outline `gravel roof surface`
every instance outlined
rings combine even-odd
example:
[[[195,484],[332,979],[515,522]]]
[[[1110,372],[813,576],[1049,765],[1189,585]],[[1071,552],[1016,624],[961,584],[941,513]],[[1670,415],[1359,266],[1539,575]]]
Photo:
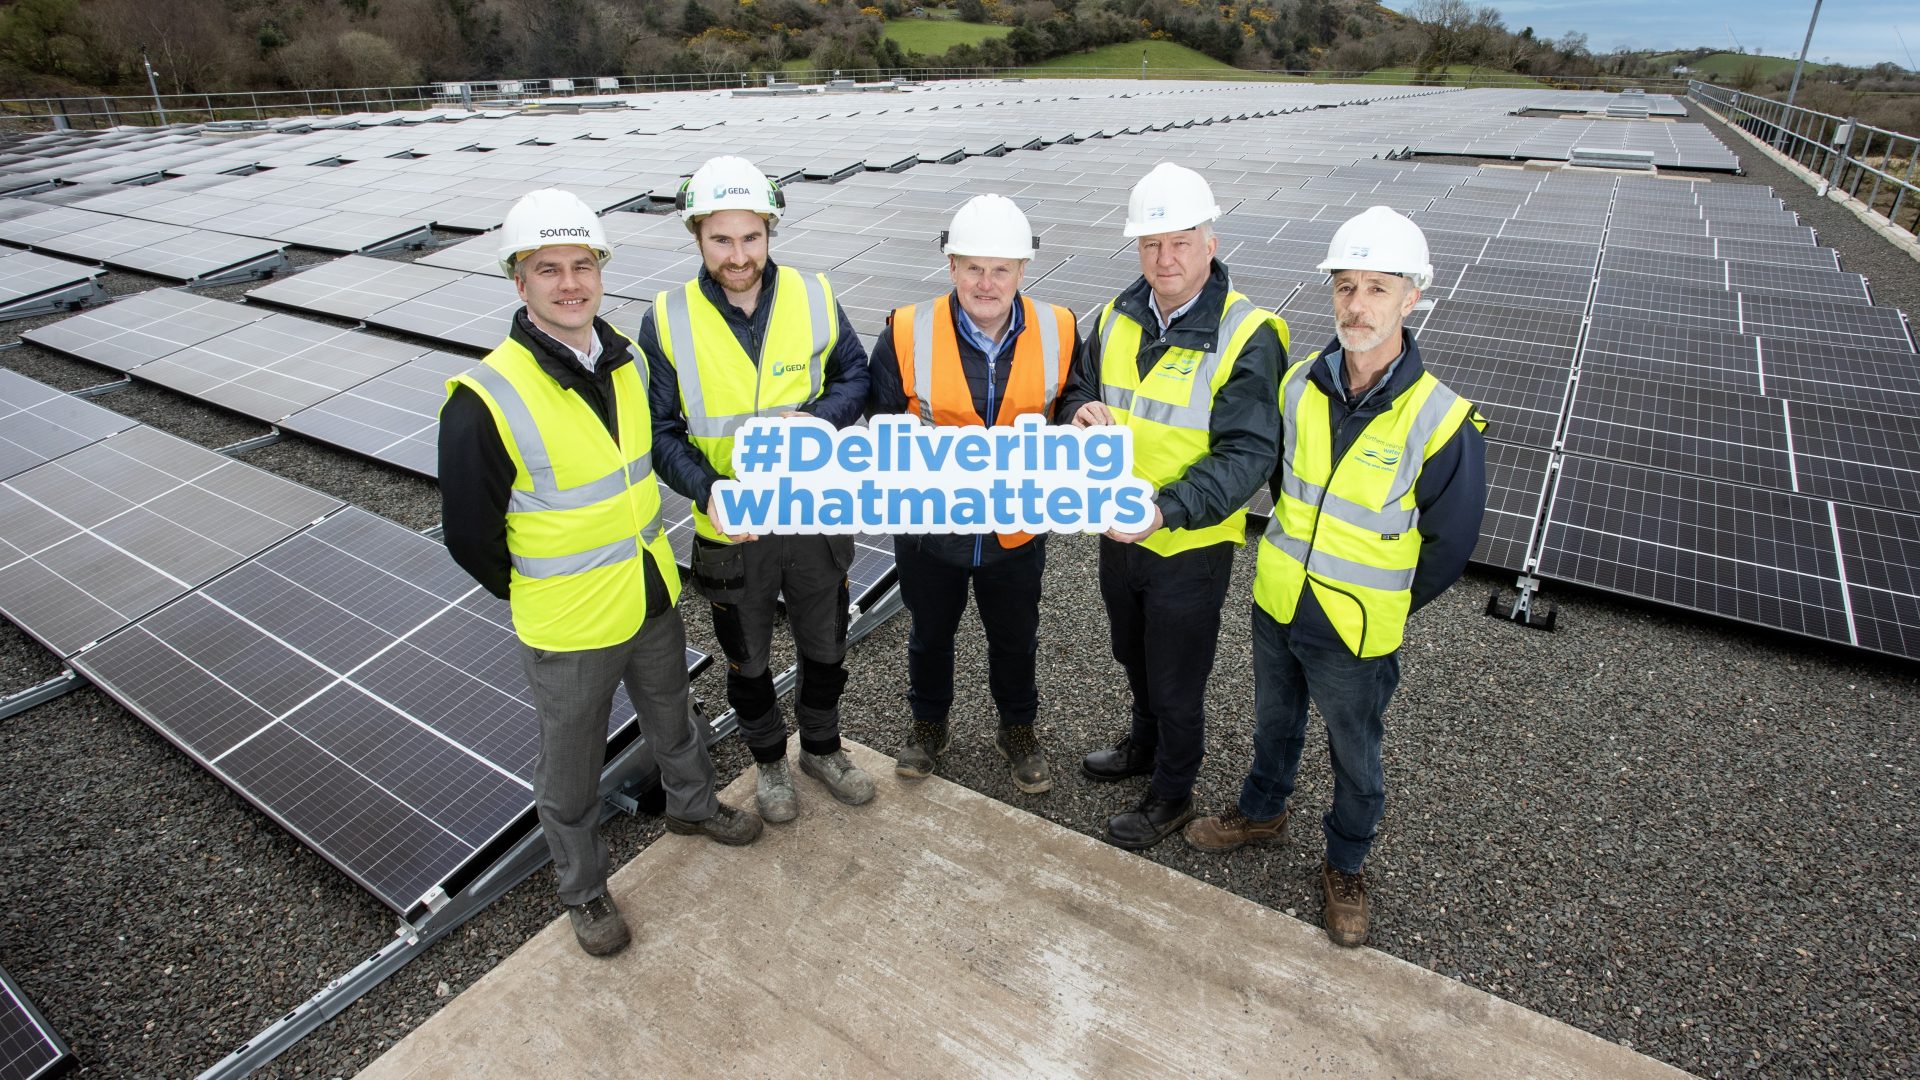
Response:
[[[1413,620],[1404,654],[1404,682],[1387,718],[1388,809],[1369,867],[1376,911],[1371,946],[1706,1076],[1920,1076],[1920,734],[1920,678],[1911,664],[1558,586],[1559,631],[1541,634],[1483,615],[1486,595],[1511,577],[1475,571]],[[391,939],[395,922],[385,909],[102,694],[88,687],[0,723],[0,958],[77,1051],[85,1076],[176,1076],[199,1072]],[[1055,767],[1051,794],[1019,794],[995,751],[978,624],[962,624],[956,741],[941,775],[1090,835],[1141,794],[1143,779],[1108,787],[1082,778],[1076,760],[1126,730],[1125,682],[1108,653],[1090,537],[1051,540],[1041,632],[1039,733]],[[267,1068],[268,1076],[349,1076],[556,917],[550,873],[544,869]],[[1290,844],[1206,857],[1173,838],[1143,856],[1292,915],[1318,921],[1316,813],[1331,799],[1325,759],[1309,749]],[[1208,812],[1230,805],[1250,755],[1249,547],[1239,558],[1209,698],[1208,754],[1197,792]],[[250,462],[420,528],[438,517],[431,483],[292,438],[245,455]],[[1751,172],[1728,182],[1769,183],[1889,303],[1920,311],[1920,266],[1723,131]],[[844,709],[847,735],[891,753],[907,721],[901,687],[907,620],[896,617],[853,651]],[[212,447],[260,434],[265,428],[155,388],[134,387],[100,403]],[[0,625],[0,693],[55,675],[60,665],[17,629]],[[0,363],[67,389],[109,380],[114,374],[25,346],[0,353]],[[618,816],[606,831],[618,865],[660,835],[659,820]],[[748,766],[745,750],[731,737],[714,749],[723,782]],[[691,644],[715,650],[707,614],[685,603]],[[709,670],[695,693],[720,706],[721,675]],[[110,274],[116,293],[154,284]]]

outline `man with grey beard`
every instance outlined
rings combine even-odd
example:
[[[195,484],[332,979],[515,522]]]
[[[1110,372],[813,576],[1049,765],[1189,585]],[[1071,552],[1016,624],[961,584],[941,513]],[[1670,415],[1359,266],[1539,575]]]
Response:
[[[1270,484],[1275,508],[1258,551],[1252,619],[1256,715],[1253,762],[1234,809],[1189,824],[1185,834],[1192,847],[1215,853],[1285,839],[1311,699],[1325,719],[1334,778],[1333,806],[1322,818],[1327,848],[1321,871],[1326,932],[1337,945],[1356,946],[1366,940],[1370,915],[1362,866],[1384,809],[1383,717],[1400,676],[1398,653],[1409,614],[1441,594],[1460,576],[1475,546],[1486,504],[1484,422],[1473,406],[1424,369],[1414,338],[1402,325],[1433,278],[1425,236],[1410,219],[1378,205],[1343,224],[1319,269],[1331,272],[1336,341],[1288,368],[1280,383],[1281,454]]]

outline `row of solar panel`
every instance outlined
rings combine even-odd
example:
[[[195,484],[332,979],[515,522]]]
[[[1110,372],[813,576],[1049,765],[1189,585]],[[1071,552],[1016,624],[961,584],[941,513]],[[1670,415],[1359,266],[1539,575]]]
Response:
[[[503,835],[531,821],[531,770],[538,737],[505,604],[480,591],[437,543],[386,520],[28,380],[0,370],[0,441],[9,474],[0,483],[0,611],[397,911],[405,912]],[[610,720],[610,738],[631,738],[632,709],[621,698]],[[705,656],[689,650],[689,668],[704,666]]]

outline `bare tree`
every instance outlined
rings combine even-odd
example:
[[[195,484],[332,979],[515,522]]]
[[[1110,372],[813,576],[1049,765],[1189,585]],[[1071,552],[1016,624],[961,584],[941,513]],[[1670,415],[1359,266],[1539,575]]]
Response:
[[[1437,70],[1443,73],[1453,64],[1462,60],[1467,49],[1475,18],[1474,9],[1464,0],[1418,0],[1408,14],[1420,24],[1425,36],[1425,45],[1418,65],[1423,72]]]

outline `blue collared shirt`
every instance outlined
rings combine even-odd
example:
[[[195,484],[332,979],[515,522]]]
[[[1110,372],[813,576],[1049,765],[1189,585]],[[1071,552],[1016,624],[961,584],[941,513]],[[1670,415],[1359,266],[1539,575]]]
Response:
[[[1157,295],[1149,294],[1150,305],[1156,317],[1159,321],[1159,336],[1164,338],[1172,322],[1190,310],[1198,301],[1204,288],[1187,301],[1169,313],[1162,314],[1157,299]]]
[[[1354,399],[1347,386],[1344,370],[1344,349],[1336,348],[1322,355],[1329,365],[1332,382],[1344,399],[1350,402]],[[1403,349],[1393,360],[1385,371],[1369,390],[1389,383],[1393,377],[1401,360],[1406,355],[1403,341]]]
[[[980,350],[990,363],[994,363],[1011,348],[1015,340],[1023,329],[1024,314],[1020,296],[1017,290],[1012,300],[1010,323],[999,341],[995,341],[979,328],[956,299],[952,306],[957,330],[967,341]]]

